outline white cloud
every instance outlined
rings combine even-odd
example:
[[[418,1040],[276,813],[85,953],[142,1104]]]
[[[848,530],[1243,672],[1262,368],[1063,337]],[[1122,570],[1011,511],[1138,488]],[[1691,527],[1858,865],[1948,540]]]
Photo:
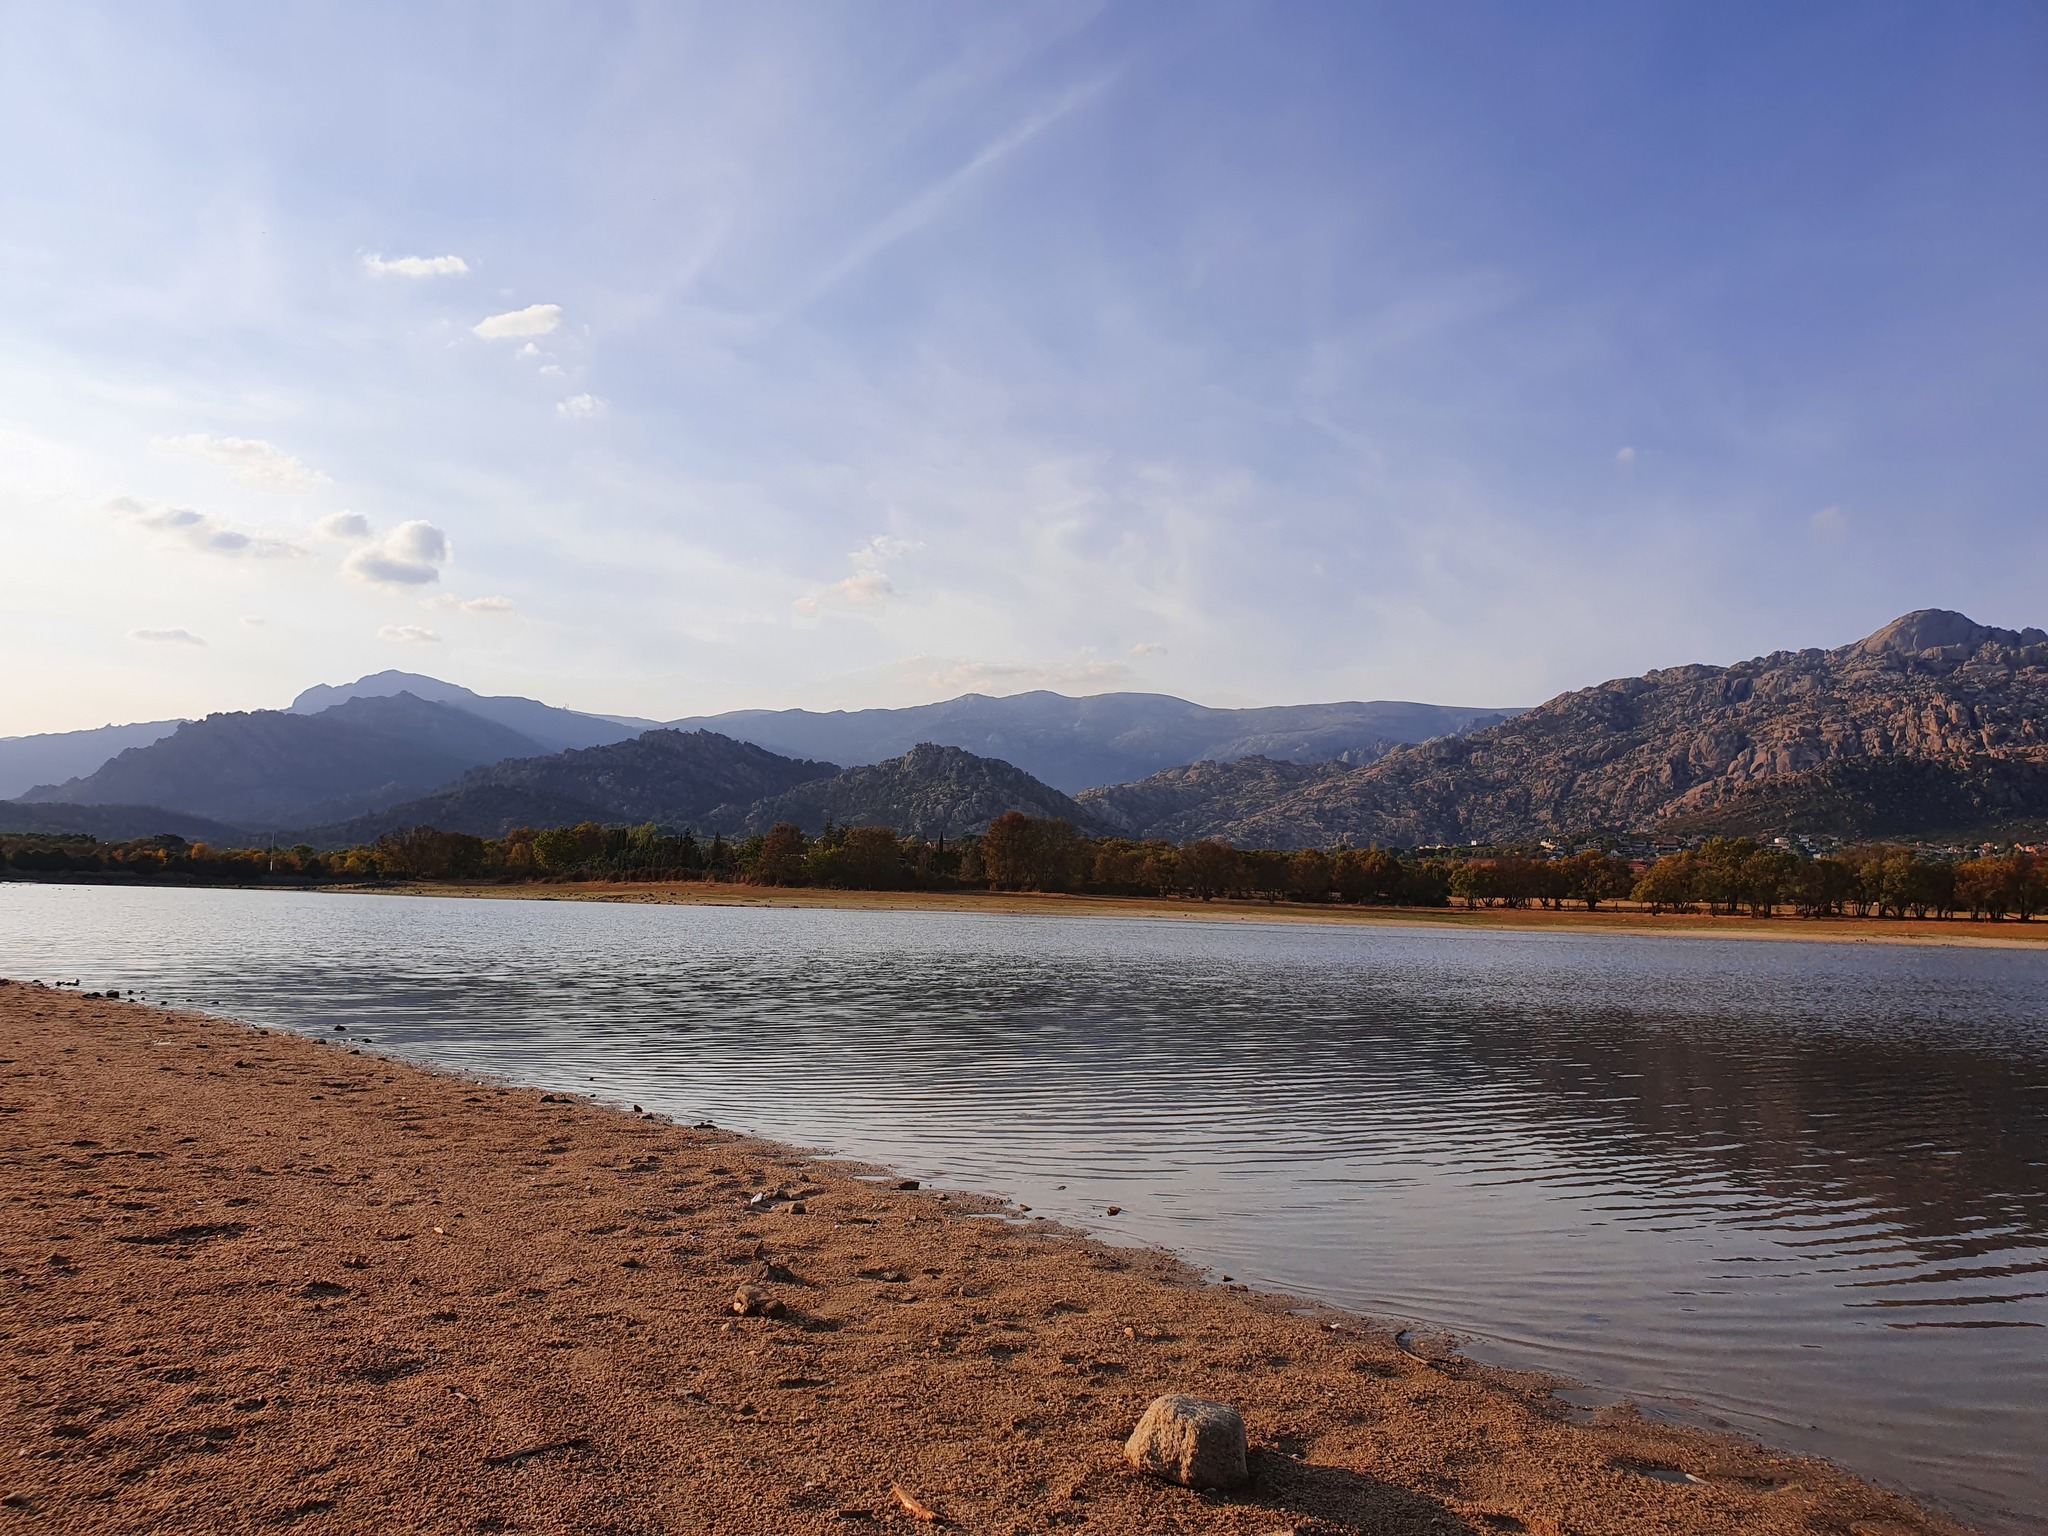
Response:
[[[514,599],[501,595],[488,595],[464,600],[452,594],[443,594],[432,599],[431,606],[442,611],[460,612],[474,615],[518,617],[518,609]]]
[[[475,335],[487,339],[498,339],[549,334],[559,327],[562,317],[561,306],[553,304],[534,304],[521,309],[488,317],[472,328]]]
[[[194,457],[231,469],[235,483],[254,489],[289,494],[303,493],[328,483],[327,477],[304,464],[301,460],[265,441],[196,433],[177,437],[155,437],[150,441],[153,451]]]
[[[792,606],[798,615],[811,618],[828,609],[861,609],[882,607],[895,592],[886,575],[878,570],[864,570],[797,599]]]
[[[233,558],[288,558],[302,555],[305,551],[289,541],[241,530],[217,518],[190,508],[150,505],[131,497],[119,497],[107,503],[104,509],[149,530],[175,540],[199,552]]]
[[[794,601],[792,608],[799,617],[812,618],[828,610],[881,609],[896,592],[883,569],[885,563],[924,546],[919,542],[890,535],[877,535],[847,557],[856,568],[854,574],[808,593]]]
[[[439,580],[438,566],[449,559],[453,549],[444,531],[423,520],[413,520],[399,525],[379,540],[354,549],[342,562],[343,573],[354,579],[385,586],[413,586],[430,584]]]
[[[185,628],[158,629],[154,628],[139,628],[128,631],[128,638],[141,642],[178,644],[203,647],[208,643]]]
[[[859,549],[850,553],[848,557],[860,569],[879,569],[884,563],[925,547],[922,542],[889,535],[877,535]]]
[[[1139,642],[1130,648],[1128,655],[1133,660],[1154,656],[1168,654],[1168,647],[1164,644],[1152,642]]]
[[[593,394],[583,393],[558,402],[555,408],[558,415],[566,419],[587,419],[600,413],[604,407],[604,402]]]
[[[366,271],[373,276],[393,275],[414,278],[453,275],[468,275],[470,268],[463,258],[453,255],[430,257],[411,256],[392,259],[387,259],[379,255],[365,255],[362,260]]]
[[[387,643],[412,645],[438,643],[441,637],[434,631],[420,625],[384,625],[377,630],[377,638]]]
[[[1848,517],[1839,505],[1830,505],[1815,512],[1809,519],[1810,532],[1816,539],[1828,542],[1839,542],[1847,536],[1849,522]]]
[[[1625,446],[1616,451],[1615,458],[1617,463],[1626,464],[1631,463],[1637,458],[1637,450],[1632,446]]]
[[[321,537],[341,542],[358,542],[370,537],[372,530],[367,517],[357,512],[341,510],[320,519],[314,524],[314,532]]]
[[[268,621],[264,616],[256,615],[242,615],[238,621],[244,627],[259,628],[265,626]]]

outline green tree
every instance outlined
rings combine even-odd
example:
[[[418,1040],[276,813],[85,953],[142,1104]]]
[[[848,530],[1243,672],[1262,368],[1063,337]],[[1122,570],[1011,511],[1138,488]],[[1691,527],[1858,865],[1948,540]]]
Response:
[[[805,883],[807,876],[806,864],[807,840],[800,828],[788,823],[777,823],[767,832],[754,852],[748,872],[751,883],[772,886],[797,886]]]

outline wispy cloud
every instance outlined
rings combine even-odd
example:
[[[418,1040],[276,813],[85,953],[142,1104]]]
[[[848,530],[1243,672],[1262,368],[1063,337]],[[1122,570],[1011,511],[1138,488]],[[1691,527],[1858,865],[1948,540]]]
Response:
[[[128,631],[128,638],[139,642],[159,643],[204,647],[208,642],[184,628],[139,628]]]
[[[1849,518],[1839,505],[1831,505],[1822,508],[1812,514],[1809,520],[1810,531],[1816,540],[1832,543],[1842,541],[1848,534]]]
[[[973,158],[874,224],[854,241],[804,292],[793,308],[802,309],[817,300],[874,257],[927,225],[959,194],[1048,129],[1097,96],[1111,83],[1112,76],[1105,75],[1076,85],[1053,104],[1028,117],[979,152]]]
[[[558,402],[555,408],[558,415],[566,419],[587,419],[598,415],[604,408],[604,401],[590,393],[583,393]]]
[[[105,510],[140,527],[174,540],[201,553],[231,558],[289,558],[303,555],[305,551],[290,541],[239,529],[223,520],[191,508],[154,505],[124,495],[105,504]]]
[[[440,635],[425,626],[407,625],[383,625],[375,632],[379,640],[388,643],[407,645],[432,644],[440,642]]]
[[[1084,657],[1068,662],[1041,664],[998,663],[955,658],[938,658],[922,655],[906,659],[900,666],[905,681],[920,689],[944,695],[962,692],[978,692],[1000,695],[1043,689],[1098,688],[1132,681],[1134,674],[1126,662]]]
[[[554,304],[534,304],[521,309],[487,317],[472,328],[475,335],[487,339],[499,339],[550,334],[561,325],[562,307]]]
[[[451,558],[452,546],[445,533],[425,520],[412,520],[397,526],[381,539],[353,550],[342,562],[343,575],[371,584],[398,587],[426,585],[439,581],[439,566]]]
[[[198,433],[172,437],[161,436],[151,439],[151,448],[160,453],[193,457],[230,469],[235,483],[258,490],[292,494],[308,492],[328,483],[328,478],[289,453],[265,441]]]
[[[375,254],[362,257],[365,271],[374,276],[398,276],[412,278],[459,275],[468,275],[471,269],[463,258],[452,254],[434,257],[409,256],[389,259]]]
[[[518,617],[518,608],[514,599],[501,595],[491,595],[465,599],[449,594],[443,594],[431,600],[431,606],[436,609],[481,616]]]

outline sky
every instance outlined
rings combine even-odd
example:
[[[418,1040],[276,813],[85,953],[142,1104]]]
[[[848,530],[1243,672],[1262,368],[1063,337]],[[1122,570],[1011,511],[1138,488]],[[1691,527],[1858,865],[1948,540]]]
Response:
[[[97,5],[0,5],[0,736],[284,704],[303,687],[394,667],[592,710],[665,718],[744,707],[852,708],[1029,689],[1166,691],[1220,706],[1378,697],[1510,706],[1650,667],[1844,643],[1920,606],[2013,626],[2048,622],[2048,11],[2035,4],[1066,3]]]

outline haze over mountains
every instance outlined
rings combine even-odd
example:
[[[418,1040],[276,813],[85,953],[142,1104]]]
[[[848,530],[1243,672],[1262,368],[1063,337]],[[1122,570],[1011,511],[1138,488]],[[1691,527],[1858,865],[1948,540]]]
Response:
[[[209,716],[0,808],[0,830],[72,826],[107,838],[178,830],[171,816],[336,845],[423,823],[483,835],[583,820],[658,824],[740,835],[776,822],[877,824],[936,838],[975,830],[1006,809],[1062,818],[1095,833],[1180,841],[1215,836],[1246,846],[1429,845],[1581,839],[1607,833],[1810,831],[1849,837],[1946,836],[2048,824],[2048,633],[1981,626],[1961,614],[1924,609],[1836,650],[1782,651],[1731,666],[1680,665],[1567,693],[1521,715],[1410,704],[1356,703],[1224,712],[1154,695],[969,697],[905,711],[741,712],[678,730],[476,693],[414,674],[388,673],[302,694],[290,710]],[[1091,770],[1120,777],[1078,786]]]

